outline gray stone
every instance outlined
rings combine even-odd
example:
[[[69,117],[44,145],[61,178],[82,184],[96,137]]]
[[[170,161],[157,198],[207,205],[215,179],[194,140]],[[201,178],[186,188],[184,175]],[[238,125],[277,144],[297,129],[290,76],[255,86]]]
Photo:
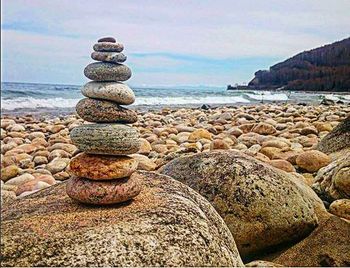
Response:
[[[123,53],[107,52],[94,52],[91,54],[91,58],[98,61],[108,62],[115,63],[120,63],[125,62],[127,58]]]
[[[124,48],[123,44],[119,43],[105,42],[97,42],[93,47],[94,51],[99,52],[122,52]]]
[[[139,134],[137,130],[129,126],[120,124],[89,124],[75,127],[71,132],[70,135],[73,143],[82,151],[93,154],[124,155],[135,153],[139,150],[140,146]]]
[[[224,222],[207,200],[185,185],[166,176],[150,172],[143,172],[143,189],[133,202],[105,207],[81,205],[67,196],[65,189],[67,183],[62,183],[51,187],[14,202],[2,210],[1,231],[1,266],[83,266],[134,267],[167,266],[193,267],[210,266],[214,267],[223,266],[230,267],[243,265],[231,234]]]
[[[95,81],[106,81],[104,82],[113,81],[124,81],[128,80],[131,76],[131,70],[126,65],[120,64],[111,63],[103,62],[96,62],[90,64],[85,67],[84,71],[84,75],[88,78]]]
[[[109,122],[112,123],[133,123],[137,121],[137,114],[135,111],[124,108],[117,104],[117,103],[105,100],[101,100],[88,98],[84,98],[78,102],[76,106],[76,110],[79,116],[83,119],[90,122],[105,123]]]
[[[87,83],[82,87],[81,91],[84,96],[91,98],[110,100],[115,102],[119,104],[128,105],[132,104],[135,100],[134,92],[130,89],[128,85],[122,83],[116,82],[96,82],[92,81]]]
[[[350,116],[348,116],[345,120],[340,123],[329,133],[319,142],[317,146],[317,150],[321,151],[327,154],[329,154],[336,153],[341,151],[342,152],[338,155],[344,155],[346,151],[347,152],[350,152]]]
[[[326,212],[322,202],[311,189],[299,179],[288,173],[284,172],[244,154],[238,152],[218,151],[219,152],[201,153],[191,156],[177,158],[167,164],[161,169],[161,173],[172,177],[186,184],[201,194],[215,207],[230,229],[234,237],[242,258],[249,258],[253,255],[285,242],[295,241],[308,235],[319,224],[316,212],[320,210],[320,215]]]

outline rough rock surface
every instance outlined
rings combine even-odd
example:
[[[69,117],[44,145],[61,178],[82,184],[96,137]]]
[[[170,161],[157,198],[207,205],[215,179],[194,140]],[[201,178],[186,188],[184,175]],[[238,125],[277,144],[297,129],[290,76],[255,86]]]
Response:
[[[81,91],[84,96],[91,98],[110,100],[123,105],[130,105],[135,101],[135,97],[134,92],[130,89],[128,85],[118,82],[96,82],[92,81],[87,83],[82,87]]]
[[[108,52],[92,52],[91,57],[93,59],[99,61],[117,63],[121,63],[126,61],[127,57],[127,56],[122,53]]]
[[[114,102],[105,100],[100,100],[88,98],[84,98],[77,103],[76,108],[77,113],[80,117],[86,121],[90,122],[105,123],[125,123],[129,124],[133,123],[137,121],[137,113],[134,111],[123,107]]]
[[[324,199],[330,202],[339,199],[346,198],[350,198],[350,152],[348,154],[332,162],[325,167],[319,170],[315,179],[315,182],[312,186],[316,193]]]
[[[350,223],[335,216],[333,216],[323,223],[305,239],[289,249],[272,261],[287,266],[293,266],[304,267],[311,266],[315,267],[324,266],[328,267],[332,266],[350,266],[350,260],[349,256],[350,248]]]
[[[81,177],[88,178],[94,180],[105,180],[122,178],[130,176],[137,168],[138,164],[137,160],[127,156],[94,155],[82,153],[74,157],[70,162],[70,172],[76,176]]]
[[[348,116],[345,120],[340,123],[329,133],[318,143],[317,148],[319,150],[327,154],[335,153],[339,151],[350,151],[350,116]]]
[[[74,144],[82,151],[93,154],[122,155],[126,155],[130,154],[135,153],[139,150],[140,146],[139,136],[137,130],[129,126],[120,124],[89,124],[87,125],[77,126],[71,131],[70,136]]]
[[[104,82],[113,81],[124,81],[128,80],[131,76],[131,72],[130,68],[125,65],[105,62],[97,62],[89,64],[85,67],[84,71],[84,75],[88,78],[95,81],[106,81]]]
[[[141,179],[139,175],[134,173],[131,177],[113,180],[106,180],[96,181],[84,178],[81,178],[73,176],[67,183],[66,191],[68,195],[73,199],[86,204],[106,205],[111,204],[115,204],[127,201],[133,198],[139,194],[141,190]]]
[[[2,215],[1,249],[3,266],[186,266],[243,266],[232,236],[224,222],[211,205],[200,195],[188,187],[166,176],[148,172],[142,173],[145,177],[143,189],[133,202],[127,204],[102,207],[82,205],[69,198],[65,192],[65,183],[54,186],[29,196],[3,208]]]
[[[249,263],[245,264],[245,267],[283,267],[283,266],[272,262],[260,260],[255,260],[257,261],[253,261]]]
[[[331,203],[331,204],[329,208],[329,212],[333,214],[346,219],[350,221],[350,199],[340,199]]]
[[[119,52],[123,51],[124,47],[123,44],[115,42],[111,42],[107,41],[108,42],[99,41],[98,43],[94,44],[93,49],[97,52]]]
[[[325,211],[322,202],[310,188],[292,175],[272,167],[242,153],[241,152],[221,152],[201,153],[191,156],[178,158],[170,162],[163,167],[161,172],[185,183],[208,199],[222,217],[232,232],[242,257],[249,257],[250,255],[285,242],[295,241],[309,234],[317,225],[318,221],[315,210],[320,209]]]

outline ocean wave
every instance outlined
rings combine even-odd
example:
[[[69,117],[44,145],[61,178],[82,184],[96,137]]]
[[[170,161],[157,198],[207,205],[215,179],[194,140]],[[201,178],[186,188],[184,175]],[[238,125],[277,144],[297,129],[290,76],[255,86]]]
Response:
[[[178,105],[193,104],[197,105],[206,104],[219,104],[242,103],[249,103],[250,101],[242,97],[238,96],[206,96],[202,97],[186,96],[182,96],[180,97],[137,97],[136,102],[132,105]],[[1,105],[3,110],[29,109],[42,108],[70,108],[74,107],[77,103],[83,96],[81,98],[73,99],[65,99],[60,97],[52,98],[45,98],[47,99],[28,97],[22,97],[11,99],[1,99]]]
[[[66,99],[58,97],[56,98],[51,98],[45,99],[29,97],[18,97],[20,98],[10,99],[2,99],[1,102],[1,106],[3,110],[29,109],[38,108],[66,108],[75,107],[75,106],[79,100],[80,99]]]
[[[260,100],[271,101],[285,101],[289,99],[289,98],[286,94],[282,93],[276,93],[276,94],[268,92],[254,92],[254,94],[246,93],[244,95],[249,98],[255,100],[262,101]]]
[[[194,104],[198,105],[205,104],[220,104],[243,103],[249,103],[250,101],[240,96],[205,96],[201,97],[189,96],[182,96],[180,97],[163,97],[159,98],[155,97],[142,97],[136,98],[134,105],[175,105]]]

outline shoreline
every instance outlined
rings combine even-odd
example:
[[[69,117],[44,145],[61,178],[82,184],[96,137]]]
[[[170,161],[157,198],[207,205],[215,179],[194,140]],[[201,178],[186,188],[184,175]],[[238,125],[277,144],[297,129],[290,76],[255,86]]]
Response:
[[[203,103],[202,105],[194,104],[165,105],[129,105],[128,108],[140,112],[160,111],[163,109],[168,109],[175,110],[184,109],[201,110],[203,106],[210,106],[210,109],[230,108],[241,107],[247,106],[248,107],[265,104],[282,105],[292,104],[293,105],[310,105],[312,106],[321,104],[317,101],[308,101],[306,102],[294,100],[282,101],[271,101],[267,100],[262,102],[238,103],[224,103],[220,104],[214,103]],[[69,107],[67,108],[35,108],[31,109],[25,108],[21,108],[13,110],[1,110],[1,118],[6,117],[21,116],[32,115],[36,117],[40,116],[45,118],[49,117],[64,116],[72,115],[76,114],[74,107]]]

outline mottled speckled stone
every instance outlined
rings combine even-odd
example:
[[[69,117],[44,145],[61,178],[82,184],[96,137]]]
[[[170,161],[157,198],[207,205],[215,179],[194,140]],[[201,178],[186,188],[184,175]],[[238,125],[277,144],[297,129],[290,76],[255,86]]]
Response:
[[[213,205],[229,227],[235,239],[242,258],[249,258],[258,253],[279,244],[298,240],[308,235],[318,225],[318,217],[327,213],[322,202],[310,187],[291,174],[272,167],[243,153],[226,151],[200,153],[190,156],[176,158],[162,167],[161,173],[172,177],[186,184],[206,198]]]
[[[221,218],[207,200],[189,187],[166,176],[151,172],[142,172],[142,191],[130,202],[115,205],[103,206],[84,205],[69,198],[66,193],[66,182],[53,186],[1,207],[1,266],[35,267],[39,266],[46,267],[50,266],[57,267],[67,266],[82,267],[92,266],[113,267],[152,267],[156,266],[169,267],[201,267],[205,266],[218,267],[230,267],[243,266],[232,235]]]
[[[76,110],[79,116],[86,121],[92,122],[105,123],[109,122],[110,123],[133,123],[137,121],[137,114],[135,111],[124,108],[117,104],[117,103],[105,100],[101,100],[88,98],[84,98],[78,102],[76,106]]]
[[[124,81],[128,80],[131,76],[131,72],[130,68],[125,65],[121,64],[110,63],[104,62],[97,62],[89,64],[85,67],[84,71],[84,75],[88,78],[95,81],[106,81],[104,82],[113,81]]]
[[[118,82],[96,82],[92,81],[87,83],[82,87],[81,91],[84,96],[91,98],[110,100],[115,102],[119,104],[128,105],[134,103],[135,99],[134,92],[130,89],[128,85]]]
[[[87,178],[93,180],[104,180],[117,179],[121,178],[128,177],[137,169],[138,164],[137,160],[127,156],[118,156],[96,155],[81,153],[72,159],[70,163],[70,173],[78,177],[82,177]]]
[[[137,130],[129,126],[120,124],[90,124],[86,125],[78,126],[71,131],[70,136],[73,143],[82,151],[93,154],[122,155],[126,155],[135,153],[139,150],[140,146],[139,134]]]
[[[97,42],[93,47],[93,49],[97,52],[122,52],[124,48],[123,44],[119,43],[105,42]]]
[[[98,42],[107,42],[116,43],[116,39],[112,37],[103,37],[99,39],[98,38]]]
[[[127,58],[127,56],[122,53],[108,52],[92,52],[91,57],[93,59],[99,61],[107,62],[118,63],[125,62]]]
[[[136,172],[130,177],[114,180],[96,181],[84,178],[73,176],[67,183],[66,191],[68,196],[77,201],[88,204],[102,205],[115,204],[127,201],[131,199],[139,194],[141,190],[141,184],[139,176]]]

